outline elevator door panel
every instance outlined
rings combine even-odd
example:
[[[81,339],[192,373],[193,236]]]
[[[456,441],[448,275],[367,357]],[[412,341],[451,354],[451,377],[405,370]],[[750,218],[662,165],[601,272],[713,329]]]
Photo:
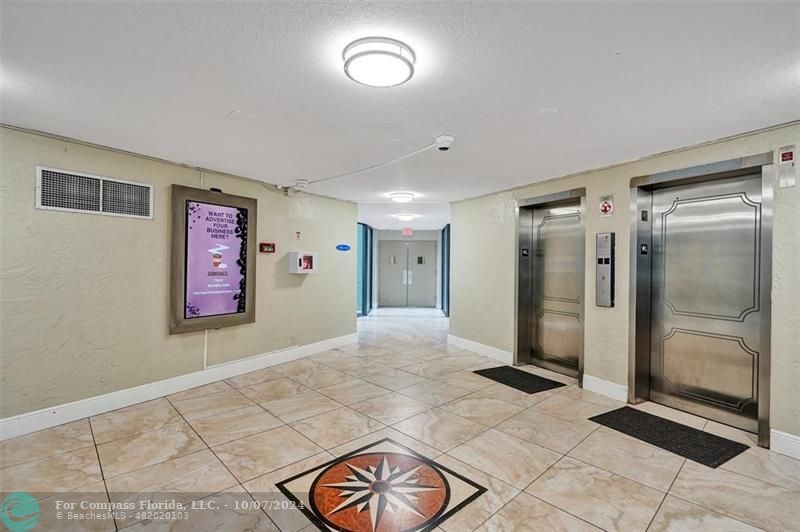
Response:
[[[436,307],[436,273],[437,268],[436,253],[436,242],[430,241],[413,241],[408,243],[408,274],[407,278],[408,300],[408,306],[417,307]]]
[[[379,269],[379,305],[383,307],[404,307],[408,305],[406,278],[407,264],[407,242],[384,240],[379,242],[379,254],[380,258]]]
[[[667,188],[653,191],[651,347],[651,399],[661,403],[751,431],[757,431],[758,359],[762,343],[760,331],[760,290],[761,179],[760,175],[705,182],[700,184]]]
[[[532,336],[533,340],[532,363],[569,375],[578,376],[580,355],[583,341],[583,328],[582,305],[584,274],[584,235],[579,202],[554,206],[536,207],[533,214],[533,239],[534,259],[532,267],[533,287],[532,299],[533,303]]]

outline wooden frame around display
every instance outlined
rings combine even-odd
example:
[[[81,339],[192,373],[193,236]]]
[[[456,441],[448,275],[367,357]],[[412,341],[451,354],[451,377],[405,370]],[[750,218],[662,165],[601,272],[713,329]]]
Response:
[[[252,323],[255,321],[255,296],[256,292],[255,261],[257,250],[257,199],[172,184],[171,191],[171,284],[169,333],[173,334]],[[187,253],[187,200],[247,210],[246,232],[245,283],[244,312],[191,318],[185,316]]]

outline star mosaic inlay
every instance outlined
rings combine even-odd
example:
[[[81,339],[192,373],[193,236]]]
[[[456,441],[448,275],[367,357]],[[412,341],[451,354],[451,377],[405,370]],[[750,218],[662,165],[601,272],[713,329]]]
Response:
[[[278,483],[277,487],[298,505],[307,516],[323,531],[335,530],[357,532],[421,531],[433,529],[485,492],[485,488],[471,480],[389,439],[384,439]]]

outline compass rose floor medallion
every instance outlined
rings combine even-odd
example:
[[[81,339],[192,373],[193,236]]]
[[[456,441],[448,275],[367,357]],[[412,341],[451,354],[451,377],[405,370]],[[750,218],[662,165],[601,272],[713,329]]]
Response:
[[[487,490],[473,481],[389,439],[384,439],[278,483],[277,487],[300,507],[305,514],[323,531],[334,530],[356,532],[391,532],[431,530],[463,508]]]

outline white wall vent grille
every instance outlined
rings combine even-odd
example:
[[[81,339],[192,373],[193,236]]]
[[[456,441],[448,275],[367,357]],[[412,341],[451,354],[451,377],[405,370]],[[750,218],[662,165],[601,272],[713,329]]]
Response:
[[[101,179],[46,169],[41,169],[39,193],[37,199],[42,208],[55,208],[69,210],[100,212],[101,208],[100,198],[101,194]]]
[[[151,186],[109,180],[105,178],[102,183],[102,204],[103,212],[113,214],[126,215],[138,217],[150,218],[150,199],[152,190]]]
[[[152,219],[153,193],[153,186],[77,172],[41,167],[37,168],[36,207],[41,209],[101,214],[108,215]]]

